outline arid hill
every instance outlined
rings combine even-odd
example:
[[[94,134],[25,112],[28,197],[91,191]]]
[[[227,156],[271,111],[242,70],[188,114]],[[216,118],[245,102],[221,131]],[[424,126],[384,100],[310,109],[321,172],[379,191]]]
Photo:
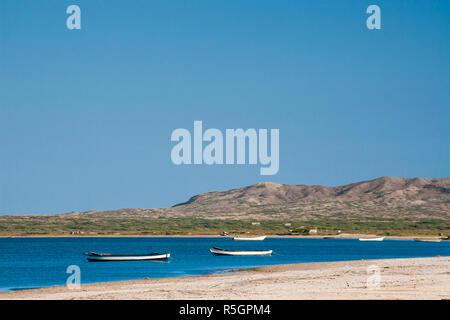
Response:
[[[0,216],[0,236],[55,235],[169,235],[192,234],[216,234],[224,230],[236,233],[277,234],[293,234],[303,232],[303,226],[317,226],[325,235],[340,232],[395,234],[399,235],[412,234],[434,235],[441,234],[450,235],[450,178],[432,179],[416,178],[412,179],[384,177],[337,187],[297,185],[286,185],[267,182],[225,191],[204,193],[193,197],[186,202],[178,204],[170,208],[156,209],[125,209],[105,211],[92,211],[50,215],[18,215]]]
[[[262,219],[266,220],[275,219],[311,220],[326,218],[335,218],[382,217],[399,219],[406,218],[429,218],[446,219],[450,218],[450,178],[429,179],[423,178],[405,178],[383,177],[374,180],[364,181],[337,187],[297,185],[289,185],[266,182],[227,191],[210,192],[194,196],[186,202],[164,209],[126,209],[111,211],[89,211],[78,215],[119,215],[123,216],[136,215],[167,217],[193,217],[211,219]]]

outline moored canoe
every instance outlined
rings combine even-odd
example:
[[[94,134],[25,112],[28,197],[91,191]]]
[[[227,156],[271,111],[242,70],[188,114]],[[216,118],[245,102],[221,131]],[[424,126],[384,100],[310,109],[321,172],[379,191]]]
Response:
[[[139,255],[131,254],[117,254],[99,253],[91,252],[89,253],[84,253],[87,257],[88,261],[131,261],[154,260],[168,260],[170,257],[170,253],[161,254],[157,253],[147,254],[137,254]]]
[[[263,241],[266,237],[267,236],[250,237],[241,237],[237,236],[239,237],[234,237],[233,240],[242,241]]]
[[[375,237],[371,238],[359,238],[359,241],[383,241],[384,239],[384,237]]]
[[[221,255],[240,256],[262,256],[271,255],[273,251],[274,250],[228,250],[215,247],[214,248],[210,248],[210,252],[214,255]]]

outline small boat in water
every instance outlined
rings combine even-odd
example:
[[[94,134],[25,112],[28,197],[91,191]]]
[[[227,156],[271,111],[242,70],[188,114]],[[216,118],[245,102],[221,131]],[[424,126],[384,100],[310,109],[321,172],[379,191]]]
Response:
[[[443,240],[439,238],[440,239],[435,239],[419,238],[415,238],[417,239],[413,239],[417,242],[440,242]]]
[[[166,260],[170,257],[170,253],[161,254],[157,253],[145,254],[118,254],[100,253],[91,252],[83,254],[87,256],[88,261],[131,261],[154,260]]]
[[[267,237],[265,236],[249,237],[242,237],[236,236],[238,237],[234,237],[233,240],[242,241],[262,241]]]
[[[384,237],[374,237],[370,238],[359,238],[359,241],[383,241],[384,239]]]
[[[210,252],[214,255],[222,255],[243,256],[264,256],[271,255],[273,251],[271,250],[258,250],[260,251],[252,250],[228,250],[215,247],[210,249]]]

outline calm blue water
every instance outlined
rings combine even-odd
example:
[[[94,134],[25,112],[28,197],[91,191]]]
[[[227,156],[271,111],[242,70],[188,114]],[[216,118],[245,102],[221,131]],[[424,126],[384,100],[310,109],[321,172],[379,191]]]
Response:
[[[64,285],[68,276],[65,271],[69,265],[78,265],[81,270],[81,283],[87,283],[120,280],[126,280],[197,275],[219,272],[233,268],[305,262],[314,262],[388,258],[450,256],[450,242],[418,242],[407,240],[386,240],[382,242],[361,242],[356,239],[301,239],[269,238],[260,242],[238,242],[228,238],[197,238],[147,237],[139,238],[0,238],[0,291],[58,285]],[[82,253],[87,251],[118,253],[127,253],[170,252],[172,257],[168,262],[146,261],[124,262],[88,262]],[[265,257],[254,257],[212,256],[208,249],[213,246],[232,249],[274,249],[274,255]]]

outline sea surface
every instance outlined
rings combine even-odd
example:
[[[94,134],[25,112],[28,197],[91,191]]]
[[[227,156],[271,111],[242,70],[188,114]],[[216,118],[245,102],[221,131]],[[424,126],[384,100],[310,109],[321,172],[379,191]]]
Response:
[[[97,237],[81,238],[0,238],[0,291],[5,291],[61,285],[65,285],[70,274],[66,273],[68,266],[77,265],[81,271],[81,283],[87,283],[152,278],[173,277],[221,273],[231,269],[292,263],[394,258],[450,256],[450,241],[436,242],[417,242],[410,240],[385,240],[381,242],[361,242],[356,239],[310,239],[288,238],[267,238],[263,241],[235,241],[230,238],[204,237]],[[148,261],[102,262],[88,262],[83,253],[91,251],[109,253],[134,253],[138,254],[158,252],[163,253],[170,252],[172,257],[168,262]],[[246,256],[242,257],[232,256],[214,256],[208,251],[212,246],[228,249],[253,249],[257,250],[270,249],[274,250],[273,256]]]

